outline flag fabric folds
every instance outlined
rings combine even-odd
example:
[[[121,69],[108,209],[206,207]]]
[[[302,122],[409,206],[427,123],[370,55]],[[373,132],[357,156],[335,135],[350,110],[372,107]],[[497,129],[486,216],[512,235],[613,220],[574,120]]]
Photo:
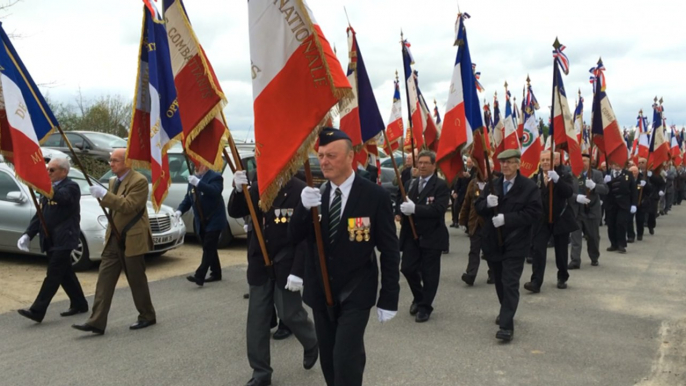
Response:
[[[314,16],[304,0],[296,0],[288,2],[275,2],[271,0],[252,0],[248,3],[250,46],[253,80],[255,151],[259,184],[260,208],[267,210],[283,184],[288,181],[304,161],[312,148],[323,125],[327,122],[330,109],[340,100],[352,96],[351,86]]]
[[[649,156],[649,151],[650,143],[648,131],[647,126],[647,117],[644,117],[641,110],[637,119],[637,133],[636,133],[638,141],[637,143],[636,156],[639,158],[644,158],[647,160]]]
[[[494,95],[493,116],[493,127],[491,139],[492,139],[493,155],[494,171],[500,171],[500,164],[497,158],[500,153],[504,150],[504,123],[501,117],[499,105],[497,98],[497,94]]]
[[[540,156],[542,149],[541,141],[539,138],[539,131],[534,111],[540,108],[533,92],[530,84],[527,85],[527,93],[523,110],[523,122],[522,151],[520,169],[520,173],[527,178],[531,177],[538,169],[540,161]]]
[[[513,114],[512,105],[510,101],[510,92],[506,90],[506,99],[505,118],[503,122],[504,130],[504,140],[503,150],[520,150],[520,145]]]
[[[628,151],[618,124],[617,120],[605,91],[606,87],[604,71],[606,71],[600,59],[598,65],[590,70],[593,75],[594,89],[591,130],[594,137],[594,142],[598,147],[600,152],[604,153],[607,163],[615,163],[624,167],[628,159]]]
[[[52,198],[53,193],[52,184],[45,166],[45,162],[41,151],[40,144],[58,126],[58,122],[31,77],[0,23],[0,38],[2,42],[0,53],[0,151],[7,161],[13,163],[16,175],[24,183],[44,196]]]
[[[438,129],[433,119],[427,103],[419,87],[418,80],[418,73],[415,69],[414,74],[421,111],[422,121],[424,124],[424,130],[423,134],[424,138],[424,145],[430,150],[436,152],[438,143],[439,135]]]
[[[399,88],[399,83],[397,79],[394,82],[394,91],[392,108],[388,123],[386,127],[386,135],[392,150],[395,151],[399,146],[399,140],[402,140],[404,129],[402,115],[402,107]]]
[[[411,141],[414,141],[413,147],[416,149],[421,149],[424,144],[424,140],[423,135],[425,122],[422,118],[422,114],[415,76],[410,65],[414,64],[414,60],[410,50],[410,43],[405,39],[402,44],[403,64],[405,77],[406,95],[408,102],[408,106],[410,117]]]
[[[167,151],[182,135],[182,125],[170,57],[166,30],[160,14],[152,4],[147,3],[147,8],[143,7],[144,12],[141,38],[132,123],[129,133],[129,141],[126,157],[127,163],[135,167],[151,168],[152,182],[152,191],[151,198],[154,209],[158,211],[167,194],[171,183]]]
[[[182,0],[163,0],[163,8],[172,68],[177,95],[183,130],[183,144],[187,154],[196,161],[215,170],[221,170],[223,165],[222,154],[228,130],[225,126],[221,112],[226,103],[226,99],[213,69],[191,25]]]
[[[662,164],[670,159],[668,138],[666,138],[662,115],[663,109],[663,105],[658,105],[657,102],[653,105],[653,127],[650,139],[649,152],[648,167],[650,170],[654,170],[661,166]]]

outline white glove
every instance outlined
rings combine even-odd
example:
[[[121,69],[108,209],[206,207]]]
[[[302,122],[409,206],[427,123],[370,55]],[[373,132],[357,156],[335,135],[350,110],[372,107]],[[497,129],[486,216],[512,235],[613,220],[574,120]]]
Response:
[[[659,193],[658,193],[660,197],[664,196],[664,192],[663,191],[659,191]]]
[[[630,209],[630,213],[633,214],[635,214],[637,210],[637,207],[634,205],[632,205]]]
[[[388,321],[395,317],[397,313],[397,311],[390,311],[379,308],[377,308],[378,319],[380,323],[383,323]]]
[[[23,251],[28,252],[29,250],[30,239],[28,235],[24,234],[25,235],[22,235],[18,241],[17,245],[18,249],[22,250]]]
[[[303,287],[303,279],[297,276],[290,274],[287,279],[287,283],[285,287],[285,289],[286,289],[293,292],[299,292]]]
[[[609,183],[610,182],[612,178],[611,175],[606,175],[604,178],[604,182],[607,183]]]
[[[178,210],[176,210],[173,216],[174,216],[175,220],[178,221],[179,221],[182,214],[182,212]]]
[[[645,180],[641,180],[639,183],[641,187],[645,187],[646,186],[646,182]]]
[[[96,184],[89,187],[90,192],[92,196],[99,199],[105,196],[108,190],[101,186]]]
[[[243,185],[247,185],[248,184],[248,180],[246,172],[243,170],[239,171],[236,171],[233,179],[236,191],[240,193],[241,192],[243,191]]]
[[[590,203],[592,201],[585,196],[583,195],[577,195],[576,200],[579,204],[581,204],[585,205]]]
[[[193,175],[190,175],[188,178],[188,182],[189,184],[197,187],[197,186],[200,181],[200,180],[197,176]]]
[[[408,216],[415,213],[415,204],[411,199],[407,198],[407,201],[402,203],[400,206],[400,209],[402,213]]]
[[[246,224],[243,225],[244,232],[245,232],[247,233],[249,229],[249,226]]]
[[[648,177],[652,177],[653,174],[652,171],[648,171],[647,174]]]
[[[504,225],[505,223],[504,214],[499,214],[491,219],[496,229]]]
[[[309,187],[305,187],[301,193],[301,201],[304,207],[309,210],[314,207],[321,205],[321,191],[317,188]]]
[[[585,185],[589,190],[593,190],[596,186],[596,183],[590,179],[586,179],[585,184]]]
[[[556,171],[552,170],[548,171],[548,178],[551,180],[555,183],[557,183],[560,177],[558,173]]]
[[[498,206],[498,196],[491,194],[490,193],[487,197],[487,207],[491,208],[494,207]]]

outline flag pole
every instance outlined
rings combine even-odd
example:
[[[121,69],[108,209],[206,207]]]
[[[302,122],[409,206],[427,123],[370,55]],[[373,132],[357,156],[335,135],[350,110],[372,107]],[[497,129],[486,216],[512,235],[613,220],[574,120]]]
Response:
[[[77,155],[70,142],[66,136],[63,130],[60,126],[54,126],[59,132],[64,141],[67,145],[76,163],[78,168],[82,171],[89,186],[94,186],[89,176],[87,171],[84,167]],[[118,242],[121,242],[121,236],[116,226],[110,213],[104,207],[100,198],[96,198],[97,201],[106,217],[111,228],[112,232],[115,236]]]
[[[40,207],[38,202],[37,202],[34,190],[29,186],[27,185],[28,188],[33,202],[36,208],[38,217],[39,219],[45,235],[45,238],[48,239],[50,238],[48,230],[46,225],[46,221]]]
[[[273,264],[269,257],[263,235],[261,226],[257,217],[254,205],[250,194],[248,191],[248,185],[244,184],[242,187],[245,198],[253,224],[253,230],[258,240],[261,252],[262,252],[265,265],[271,277],[274,277]],[[235,165],[237,171],[242,171],[244,170],[240,156],[237,149],[232,135],[229,135],[228,144],[233,154]],[[221,115],[224,126],[228,129],[228,125],[225,117],[222,111]],[[229,156],[228,155],[224,149],[225,156]]]
[[[403,202],[407,201],[406,191],[402,183],[401,176],[396,162],[385,130],[382,130],[385,142],[387,147],[387,151],[389,152],[392,163],[395,173],[401,195]],[[412,231],[414,239],[417,241],[418,237],[413,219],[413,214],[408,216],[409,221]]]
[[[490,161],[487,150],[484,136],[482,131],[480,134],[484,155],[486,170],[487,174],[486,178],[488,182],[490,193],[491,194],[495,195],[495,188],[493,182],[491,178],[492,174],[490,166]],[[498,237],[498,244],[501,248],[503,246],[502,233],[501,228],[496,228]],[[498,211],[497,206],[493,208],[494,212],[497,217]]]
[[[318,252],[322,278],[323,287],[327,306],[327,312],[330,320],[335,322],[336,318],[333,299],[330,285],[327,264],[321,230],[319,211],[317,207],[313,207],[310,209],[312,216],[313,224]],[[309,158],[307,158],[304,163],[306,182],[309,187],[314,187]]]
[[[406,97],[408,112],[409,123],[410,139],[411,149],[410,147],[412,158],[412,167],[416,169],[415,144],[413,130],[413,126],[411,108],[409,94],[409,89],[407,83],[407,79],[404,77],[405,81]],[[404,44],[404,35],[401,29],[401,46],[403,54],[407,51]],[[403,59],[403,64],[405,67],[405,62]],[[408,59],[409,57],[409,51],[408,53]]]
[[[548,181],[549,197],[549,215],[548,220],[549,224],[553,224],[553,206],[554,184]],[[558,103],[560,107],[560,113],[562,117],[563,126],[562,128],[566,134],[566,124],[562,109],[560,87],[558,83],[557,88],[557,97]],[[551,139],[550,164],[550,169],[554,171],[554,162],[555,140],[554,135]],[[556,57],[554,59],[553,64],[554,68],[554,72],[553,87],[555,87],[556,74],[559,70]],[[561,45],[557,37],[552,46],[557,50]],[[551,115],[552,114],[551,125],[554,120],[554,103],[553,103]],[[550,135],[550,129],[549,131],[549,137]],[[562,164],[562,158],[561,161]]]

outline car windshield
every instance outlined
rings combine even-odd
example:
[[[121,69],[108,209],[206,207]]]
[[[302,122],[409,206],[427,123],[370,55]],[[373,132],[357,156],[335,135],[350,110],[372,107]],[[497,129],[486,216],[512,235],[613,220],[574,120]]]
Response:
[[[103,133],[81,133],[85,136],[91,141],[99,148],[125,148],[127,145],[127,141],[121,138],[114,135]]]

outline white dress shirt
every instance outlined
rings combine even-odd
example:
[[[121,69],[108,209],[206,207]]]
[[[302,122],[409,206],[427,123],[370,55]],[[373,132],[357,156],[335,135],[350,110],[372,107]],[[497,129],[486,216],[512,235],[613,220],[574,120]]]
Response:
[[[341,219],[344,212],[345,206],[351,190],[352,184],[355,178],[355,174],[354,172],[339,186],[335,185],[335,184],[329,180],[330,186],[331,184],[329,206],[332,203],[336,195],[335,192],[338,187],[341,191]]]

